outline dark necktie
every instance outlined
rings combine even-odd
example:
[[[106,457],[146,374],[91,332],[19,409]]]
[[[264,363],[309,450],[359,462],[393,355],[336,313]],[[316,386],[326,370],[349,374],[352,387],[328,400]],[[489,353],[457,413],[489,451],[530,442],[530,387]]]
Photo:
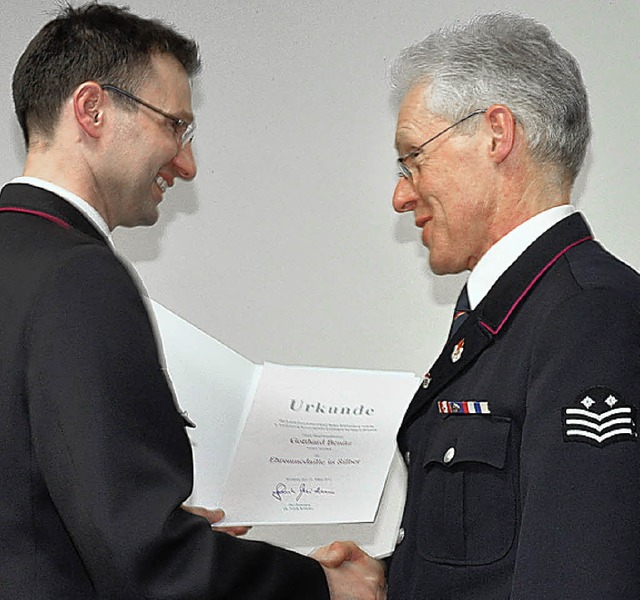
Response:
[[[448,338],[450,340],[466,319],[471,309],[469,302],[466,284],[462,290],[458,298],[454,311],[453,319]]]

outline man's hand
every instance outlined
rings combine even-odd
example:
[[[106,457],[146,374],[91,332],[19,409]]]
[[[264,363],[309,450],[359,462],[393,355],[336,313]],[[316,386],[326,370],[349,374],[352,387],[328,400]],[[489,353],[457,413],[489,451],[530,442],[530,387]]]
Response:
[[[383,565],[368,555],[353,542],[335,542],[313,552],[310,556],[320,562],[325,572],[332,600],[386,600],[386,588]]]
[[[244,526],[234,526],[228,527],[214,525],[224,518],[225,514],[222,509],[216,509],[210,510],[203,507],[198,507],[183,505],[182,508],[187,511],[205,518],[211,525],[212,529],[223,532],[233,536],[240,536],[244,535],[249,531],[250,527]]]

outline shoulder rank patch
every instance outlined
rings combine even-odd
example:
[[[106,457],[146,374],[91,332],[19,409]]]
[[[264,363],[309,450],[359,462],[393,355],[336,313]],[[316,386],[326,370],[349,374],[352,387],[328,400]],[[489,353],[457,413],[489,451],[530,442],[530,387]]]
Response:
[[[635,414],[635,407],[625,404],[618,393],[601,385],[587,390],[578,397],[574,406],[563,408],[563,437],[566,442],[584,442],[600,447],[614,442],[625,441],[637,441]]]

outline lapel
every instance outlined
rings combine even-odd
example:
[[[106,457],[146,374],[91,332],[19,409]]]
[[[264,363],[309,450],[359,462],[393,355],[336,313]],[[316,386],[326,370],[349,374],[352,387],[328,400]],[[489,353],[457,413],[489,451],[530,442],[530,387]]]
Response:
[[[52,220],[61,221],[60,225],[66,224],[74,230],[79,231],[108,246],[107,242],[104,237],[88,219],[70,203],[53,193],[37,187],[22,183],[11,183],[4,186],[0,194],[0,209],[11,207],[44,214],[50,216]]]
[[[408,408],[398,434],[398,441],[402,450],[405,431],[417,418],[427,410],[442,389],[459,376],[500,336],[506,323],[515,315],[517,308],[527,300],[530,293],[537,283],[565,253],[575,246],[593,238],[587,223],[580,214],[574,213],[551,228],[530,245],[496,282],[482,302],[472,311],[453,337],[447,343],[418,390]],[[458,348],[458,358],[454,360],[454,351]],[[459,353],[461,341],[464,349]]]

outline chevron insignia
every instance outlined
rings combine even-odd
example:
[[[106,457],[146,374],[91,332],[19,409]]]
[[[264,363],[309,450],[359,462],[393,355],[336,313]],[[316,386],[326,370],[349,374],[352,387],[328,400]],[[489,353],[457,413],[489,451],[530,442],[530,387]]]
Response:
[[[598,386],[585,391],[578,397],[575,406],[563,408],[563,437],[566,442],[584,442],[600,447],[616,442],[625,441],[636,441],[638,435],[636,430],[635,407],[626,404],[617,392],[602,386]]]

